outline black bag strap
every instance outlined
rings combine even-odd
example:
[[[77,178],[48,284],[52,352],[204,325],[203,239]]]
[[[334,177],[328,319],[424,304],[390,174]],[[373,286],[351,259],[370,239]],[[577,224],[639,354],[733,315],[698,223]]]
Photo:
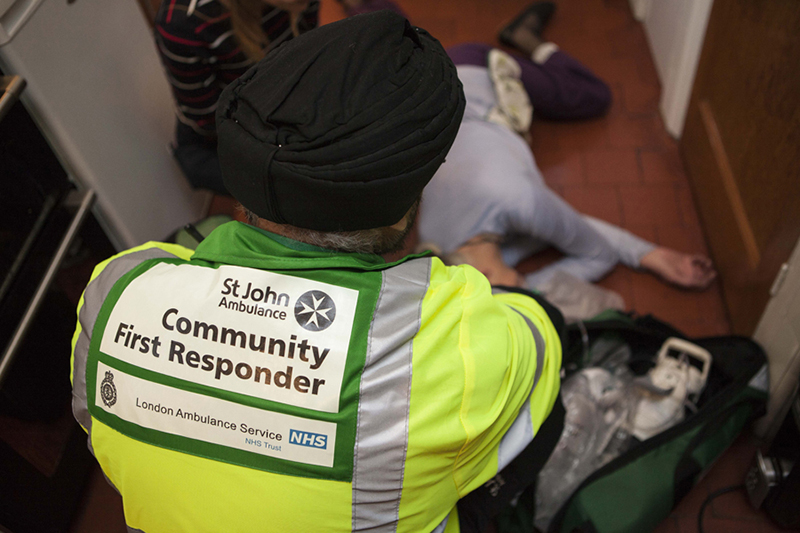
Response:
[[[565,413],[560,393],[556,399],[552,410],[539,429],[531,443],[501,471],[483,485],[458,501],[459,526],[462,533],[482,533],[496,516],[509,505],[512,500],[527,489],[534,490],[539,472],[550,457],[563,432]]]
[[[567,325],[568,334],[584,328],[591,333],[602,333],[610,331],[614,331],[623,333],[628,332],[643,335],[667,338],[671,336],[683,338],[688,338],[686,335],[671,325],[650,315],[637,316],[627,313],[606,311],[602,313],[595,319],[581,321],[581,326],[577,322]]]
[[[664,341],[671,336],[687,339],[686,336],[671,326],[649,315],[642,317],[632,318],[629,314],[604,312],[601,319],[577,322],[566,326],[566,337],[564,341],[563,360],[562,366],[566,369],[568,374],[583,367],[582,362],[586,357],[593,341],[602,334],[616,334],[621,336],[634,352],[644,353],[653,358]]]

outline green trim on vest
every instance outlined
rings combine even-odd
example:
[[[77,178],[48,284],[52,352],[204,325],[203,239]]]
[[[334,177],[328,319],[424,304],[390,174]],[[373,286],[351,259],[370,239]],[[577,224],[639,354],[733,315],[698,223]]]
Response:
[[[415,258],[431,256],[431,252],[409,255],[397,261],[387,263],[380,255],[336,252],[289,239],[243,223],[234,221],[218,227],[200,244],[192,257],[192,262],[203,261],[248,267],[271,271],[349,269],[360,271],[380,271]]]
[[[383,263],[381,257],[355,254],[334,256],[318,249],[300,250],[273,239],[268,233],[242,224],[230,223],[215,230],[200,246],[189,262],[178,259],[158,259],[146,261],[124,275],[116,284],[104,302],[93,331],[87,366],[87,395],[91,416],[132,438],[161,447],[242,466],[280,474],[348,482],[352,480],[354,448],[360,381],[365,362],[368,335],[382,281],[381,270],[394,264]],[[328,413],[269,400],[189,381],[136,366],[101,351],[100,346],[114,308],[130,284],[156,266],[163,264],[216,268],[229,264],[239,267],[244,266],[347,288],[358,292],[355,314],[339,399],[339,412]],[[271,412],[337,424],[333,467],[305,464],[156,430],[126,421],[95,404],[98,362],[135,377],[176,389],[220,399]],[[163,346],[161,357],[166,358],[167,347]],[[239,243],[234,247],[228,244],[234,240]],[[266,266],[281,264],[282,269]],[[233,247],[235,255],[229,254]]]

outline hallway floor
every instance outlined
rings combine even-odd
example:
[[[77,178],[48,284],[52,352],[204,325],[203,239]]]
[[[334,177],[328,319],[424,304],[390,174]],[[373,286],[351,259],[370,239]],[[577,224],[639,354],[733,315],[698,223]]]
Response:
[[[627,0],[560,0],[557,11],[544,35],[608,81],[615,98],[608,115],[600,119],[577,123],[534,122],[531,147],[549,185],[578,210],[619,225],[648,240],[683,251],[707,253],[707,248],[676,141],[666,133],[658,111],[660,86],[642,26],[632,18]],[[675,289],[646,274],[619,265],[600,285],[620,293],[629,308],[640,314],[651,313],[693,336],[720,335],[730,333],[718,283],[702,293]],[[398,0],[414,24],[431,31],[446,47],[466,41],[495,42],[500,27],[528,4],[528,0]],[[744,434],[656,530],[660,533],[692,533],[697,531],[697,513],[705,497],[716,489],[742,483],[756,449],[753,437]],[[85,504],[72,527],[72,533],[125,532],[120,499],[97,470],[88,486]],[[752,510],[743,493],[737,492],[718,497],[705,511],[705,532],[713,533],[782,531],[763,514]],[[331,0],[323,0],[321,22],[326,23],[343,17],[339,4]],[[527,271],[556,256],[555,252],[546,252],[523,263],[521,269]],[[233,202],[219,197],[212,203],[212,212],[233,212]]]

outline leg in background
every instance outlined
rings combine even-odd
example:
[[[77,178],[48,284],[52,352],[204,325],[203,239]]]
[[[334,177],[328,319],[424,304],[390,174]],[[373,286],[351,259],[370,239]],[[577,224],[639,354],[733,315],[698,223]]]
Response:
[[[209,190],[219,195],[231,196],[223,184],[219,161],[216,150],[203,145],[193,144],[179,145],[174,150],[173,154],[193,188]]]
[[[552,120],[577,120],[598,117],[606,112],[611,102],[611,93],[609,87],[585,66],[550,43],[543,43],[534,52],[534,61],[524,58],[518,59],[522,71],[521,80],[527,91],[537,117]]]
[[[537,117],[554,120],[573,120],[593,118],[602,115],[608,108],[611,102],[611,92],[607,85],[582,64],[557,48],[553,43],[541,43],[536,49],[533,56],[536,60],[526,57],[514,55],[522,70],[521,80],[528,94]],[[451,47],[446,51],[454,64],[486,67],[488,52],[495,47],[482,43],[466,43]]]
[[[463,65],[470,65],[487,68],[488,63],[488,54],[494,47],[490,45],[482,43],[465,43],[453,46],[447,49],[447,54],[456,66]]]
[[[224,196],[231,196],[224,186],[216,146],[216,141],[212,139],[207,139],[194,132],[190,127],[176,120],[175,145],[173,155],[193,188],[198,189],[205,189]]]
[[[611,96],[609,88],[586,67],[573,58],[558,50],[557,46],[542,39],[541,34],[555,10],[555,5],[551,2],[537,2],[532,4],[500,32],[499,38],[501,42],[522,52],[525,58],[519,61],[522,71],[522,81],[528,93],[536,115],[541,118],[556,120],[571,120],[592,118],[603,114],[610,106]]]

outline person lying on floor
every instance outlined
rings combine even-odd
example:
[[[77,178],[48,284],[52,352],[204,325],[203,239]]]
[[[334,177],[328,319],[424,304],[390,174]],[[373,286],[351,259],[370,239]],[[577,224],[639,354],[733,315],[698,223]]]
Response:
[[[467,102],[464,119],[450,153],[426,189],[419,218],[420,242],[431,243],[454,262],[467,262],[485,274],[492,284],[537,288],[545,284],[556,271],[563,271],[585,281],[598,281],[620,262],[632,268],[648,270],[666,281],[684,288],[705,289],[716,276],[710,259],[700,254],[687,254],[652,244],[612,224],[579,213],[546,186],[527,143],[519,135],[528,131],[531,121],[531,103],[537,117],[562,120],[590,118],[604,114],[610,103],[609,88],[586,67],[541,38],[541,31],[553,12],[553,3],[540,1],[528,7],[502,31],[499,40],[525,53],[527,57],[513,57],[484,44],[463,44],[448,50],[463,84]],[[521,260],[551,245],[565,254],[564,258],[524,277],[511,268]]]

